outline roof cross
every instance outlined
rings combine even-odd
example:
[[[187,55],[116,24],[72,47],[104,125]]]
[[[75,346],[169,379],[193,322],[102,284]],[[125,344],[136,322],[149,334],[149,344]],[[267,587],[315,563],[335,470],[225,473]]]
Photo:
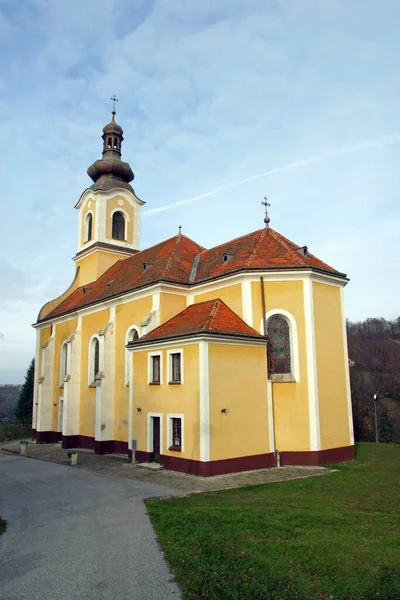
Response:
[[[268,207],[272,206],[271,205],[268,201],[268,200],[267,196],[264,196],[264,200],[260,203],[265,207],[265,215],[264,222],[266,226],[266,228],[269,228],[270,219],[268,213]]]
[[[111,112],[115,113],[116,111],[115,112],[116,104],[114,104],[120,100],[116,98],[115,94],[109,99],[112,100],[113,104],[113,111]]]

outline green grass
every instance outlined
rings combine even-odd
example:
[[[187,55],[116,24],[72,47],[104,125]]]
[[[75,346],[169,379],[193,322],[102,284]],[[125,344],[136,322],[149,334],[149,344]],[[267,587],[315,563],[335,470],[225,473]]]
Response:
[[[148,511],[165,554],[187,599],[223,600],[227,599],[276,600],[396,600],[400,598],[400,520],[399,516],[400,446],[390,445],[358,444],[356,462],[334,466],[340,471],[325,476],[172,499],[148,502]]]
[[[0,518],[0,535],[5,532],[6,528],[6,521],[5,521]]]
[[[0,442],[4,442],[9,441],[16,439],[21,439],[25,438],[30,437],[31,431],[31,425],[21,425],[6,423],[0,423]]]

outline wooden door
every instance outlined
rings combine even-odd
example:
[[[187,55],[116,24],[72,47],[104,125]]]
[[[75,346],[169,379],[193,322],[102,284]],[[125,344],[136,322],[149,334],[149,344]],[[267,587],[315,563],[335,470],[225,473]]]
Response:
[[[160,417],[152,417],[153,421],[153,462],[159,463],[160,461]]]

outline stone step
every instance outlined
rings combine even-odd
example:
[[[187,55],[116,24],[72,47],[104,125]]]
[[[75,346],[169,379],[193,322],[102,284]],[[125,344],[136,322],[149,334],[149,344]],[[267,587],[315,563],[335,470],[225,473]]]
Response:
[[[158,463],[142,462],[144,463],[136,463],[136,467],[150,470],[155,471],[163,470],[164,468],[163,466]]]

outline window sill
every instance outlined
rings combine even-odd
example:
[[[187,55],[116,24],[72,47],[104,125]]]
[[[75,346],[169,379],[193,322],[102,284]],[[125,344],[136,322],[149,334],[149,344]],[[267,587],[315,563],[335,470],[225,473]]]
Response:
[[[169,447],[168,450],[171,451],[181,452],[181,446],[179,446],[173,445]]]
[[[269,377],[269,381],[278,383],[291,382],[296,382],[296,380],[292,374],[290,373],[286,373],[282,374],[270,374]]]
[[[158,386],[162,383],[160,382],[156,382],[152,381],[154,382],[149,382],[149,385],[156,386]]]
[[[170,380],[169,385],[180,385],[183,383],[180,381],[171,381]]]

